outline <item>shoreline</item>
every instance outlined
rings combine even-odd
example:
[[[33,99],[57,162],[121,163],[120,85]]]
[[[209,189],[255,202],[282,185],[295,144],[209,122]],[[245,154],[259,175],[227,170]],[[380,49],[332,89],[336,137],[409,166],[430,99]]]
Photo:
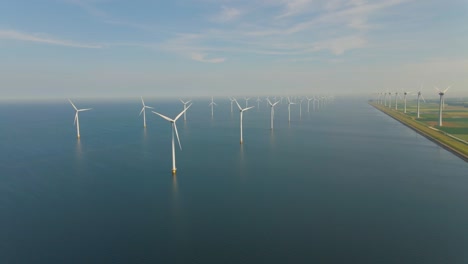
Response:
[[[375,103],[369,102],[370,105],[410,128],[426,138],[440,146],[449,151],[466,162],[468,162],[468,145],[458,141],[456,139],[452,138],[443,132],[422,124],[413,118],[409,116],[393,110],[381,105]]]

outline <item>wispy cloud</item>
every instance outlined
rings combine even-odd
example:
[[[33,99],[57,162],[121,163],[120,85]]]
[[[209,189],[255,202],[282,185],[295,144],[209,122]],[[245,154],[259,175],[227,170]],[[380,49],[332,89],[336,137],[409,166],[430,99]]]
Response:
[[[192,59],[196,61],[202,62],[213,63],[221,63],[225,61],[225,58],[214,58],[210,59],[206,58],[206,54],[198,53],[192,53],[191,56]]]
[[[62,46],[78,48],[86,48],[95,49],[102,48],[102,45],[88,44],[71,41],[59,39],[51,37],[45,36],[42,34],[32,34],[11,30],[0,30],[0,39],[4,39],[24,41],[31,42]]]

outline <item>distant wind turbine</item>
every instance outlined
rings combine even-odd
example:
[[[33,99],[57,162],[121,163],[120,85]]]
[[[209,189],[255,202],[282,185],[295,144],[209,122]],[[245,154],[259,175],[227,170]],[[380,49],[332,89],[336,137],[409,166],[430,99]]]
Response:
[[[404,96],[404,113],[408,112],[407,111],[407,95],[408,95],[412,92],[406,91],[403,92]]]
[[[143,106],[141,111],[139,115],[141,115],[143,112],[144,122],[144,128],[146,128],[146,118],[145,109],[153,109],[153,107],[146,106],[142,97],[141,98],[142,104]]]
[[[152,110],[153,113],[158,115],[164,119],[170,122],[172,127],[172,165],[173,163],[172,170],[172,174],[175,175],[176,173],[176,168],[175,149],[174,132],[174,130],[179,144],[180,149],[182,150],[178,133],[176,125],[176,121],[192,106],[190,105],[187,107],[181,112],[173,119],[167,117],[157,112],[153,111]]]
[[[92,109],[93,108],[83,109],[77,109],[77,108],[70,99],[68,99],[71,104],[75,110],[76,112],[74,122],[75,126],[76,124],[77,130],[77,136],[78,140],[80,138],[80,134],[79,119],[79,112],[87,111]]]
[[[215,105],[218,105],[213,101],[213,97],[211,97],[211,103],[208,105],[211,106],[211,115],[212,119],[213,117],[214,110],[213,109]]]
[[[310,101],[314,99],[312,98],[306,97],[307,101],[307,111],[309,114],[310,110]]]
[[[290,106],[296,103],[291,102],[290,98],[288,97],[287,96],[288,102],[288,122],[290,122]]]
[[[233,102],[237,100],[231,97],[229,97],[229,98],[231,105],[231,114],[233,111]]]
[[[304,99],[305,98],[301,98],[299,101],[299,105],[300,109],[299,108],[300,112],[299,110],[300,116],[300,120],[302,117],[302,103]]]
[[[444,96],[446,92],[450,89],[450,86],[448,87],[443,91],[439,90],[436,86],[435,88],[438,92],[440,96],[439,117],[439,126],[442,127],[442,112],[444,101]]]
[[[180,100],[183,105],[184,105],[184,109],[185,111],[187,107],[186,108],[187,104],[188,104],[192,101],[190,100],[189,100],[185,102],[181,99]],[[184,111],[184,121],[186,121],[186,112]]]
[[[259,106],[261,101],[260,97],[257,97],[257,101],[256,99],[257,105],[257,109],[259,109]]]
[[[425,103],[425,100],[423,96],[422,95],[422,87],[423,87],[421,84],[421,88],[418,92],[417,103],[417,118],[420,118],[420,98],[422,98]]]
[[[248,104],[248,100],[252,99],[249,97],[250,98],[244,97],[245,101],[246,104],[245,104],[247,108]]]
[[[271,108],[271,130],[273,130],[274,114],[274,107],[280,102],[278,101],[274,102],[276,103],[271,103],[271,102],[267,97],[267,102],[268,102]]]
[[[241,108],[241,107],[237,101],[237,100],[235,101],[239,109],[240,113],[240,144],[243,144],[243,112],[248,110],[252,108],[254,108],[254,106],[243,108]]]

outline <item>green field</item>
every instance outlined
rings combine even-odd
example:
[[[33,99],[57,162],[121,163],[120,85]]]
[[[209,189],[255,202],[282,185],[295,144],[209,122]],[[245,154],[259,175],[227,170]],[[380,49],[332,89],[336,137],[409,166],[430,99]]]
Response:
[[[417,104],[416,100],[407,101],[407,112],[406,114],[423,123],[429,126],[443,131],[461,139],[468,141],[468,109],[462,105],[451,105],[450,101],[446,101],[445,107],[443,111],[443,127],[438,127],[439,113],[439,102],[426,102],[428,103],[421,102],[420,107],[420,118],[417,119]],[[401,102],[398,109],[399,112],[403,113],[404,109],[403,103]]]
[[[463,106],[455,106],[447,105],[443,113],[443,127],[438,127],[438,114],[439,108],[438,103],[430,102],[420,105],[420,119],[415,118],[417,117],[416,101],[407,102],[407,112],[405,115],[403,103],[398,105],[398,110],[395,110],[394,104],[391,109],[379,104],[375,102],[370,102],[373,106],[417,131],[421,134],[436,142],[455,153],[468,162],[468,143],[465,142],[468,140],[468,108],[464,108]]]

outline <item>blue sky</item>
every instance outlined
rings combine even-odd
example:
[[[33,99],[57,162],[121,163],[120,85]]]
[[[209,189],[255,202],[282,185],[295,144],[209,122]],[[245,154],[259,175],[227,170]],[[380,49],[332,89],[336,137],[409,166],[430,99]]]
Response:
[[[290,0],[213,0],[135,1],[113,0],[2,0],[0,4],[0,88],[3,98],[164,96],[229,95],[302,95],[318,93],[347,94],[353,93],[366,94],[387,90],[416,90],[422,82],[430,94],[434,85],[444,87],[453,84],[452,95],[468,95],[468,2],[464,0]]]

